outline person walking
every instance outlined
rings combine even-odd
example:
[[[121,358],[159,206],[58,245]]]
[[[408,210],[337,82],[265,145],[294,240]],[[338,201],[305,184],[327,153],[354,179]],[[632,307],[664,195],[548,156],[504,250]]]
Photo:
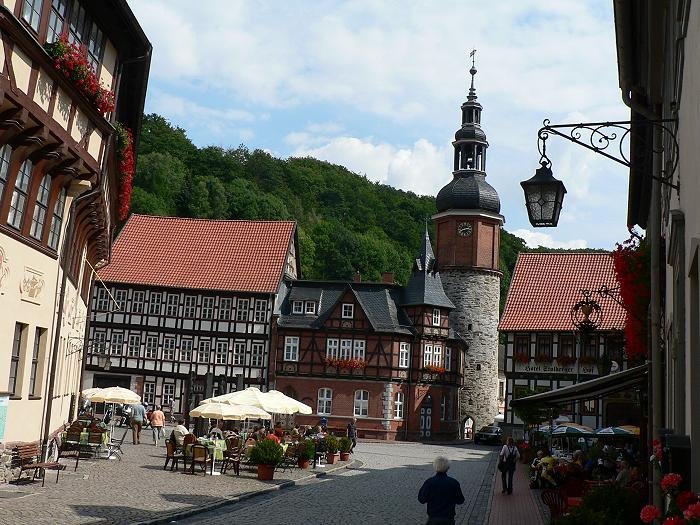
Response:
[[[140,434],[146,417],[144,408],[142,404],[132,404],[131,420],[133,444],[140,444]]]
[[[154,446],[159,446],[159,442],[160,438],[164,436],[163,426],[164,427],[165,416],[159,406],[155,406],[155,409],[151,412],[150,417],[150,422],[152,429],[154,444]]]
[[[450,465],[449,460],[443,456],[437,456],[433,462],[433,466],[436,474],[425,481],[418,493],[418,501],[422,504],[427,504],[428,519],[425,525],[455,525],[455,506],[463,504],[465,500],[460,484],[457,480],[447,475]]]
[[[514,444],[512,437],[508,437],[505,446],[504,444],[499,455],[499,470],[501,470],[502,476],[502,493],[512,494],[513,490],[513,478],[516,467],[517,461],[520,457],[518,449]]]
[[[357,443],[357,437],[356,418],[353,417],[352,421],[347,425],[347,437],[351,439],[352,445],[351,452],[353,451]]]

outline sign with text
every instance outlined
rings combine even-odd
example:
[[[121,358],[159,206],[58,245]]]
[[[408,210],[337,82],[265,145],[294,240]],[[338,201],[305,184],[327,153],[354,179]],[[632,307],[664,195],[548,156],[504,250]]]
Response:
[[[514,369],[515,372],[521,372],[537,374],[567,374],[594,375],[599,375],[597,364],[583,364],[575,363],[565,366],[561,366],[555,360],[551,363],[537,363],[533,361],[527,363],[523,363],[515,362]]]

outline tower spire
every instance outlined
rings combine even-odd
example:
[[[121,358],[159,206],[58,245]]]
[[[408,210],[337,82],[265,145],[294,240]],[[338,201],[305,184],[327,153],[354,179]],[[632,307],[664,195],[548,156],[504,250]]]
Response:
[[[477,50],[473,49],[469,55],[472,60],[472,66],[469,71],[471,78],[471,83],[468,96],[468,101],[476,101],[477,97],[474,85],[474,77],[478,70],[475,67],[475,55]]]

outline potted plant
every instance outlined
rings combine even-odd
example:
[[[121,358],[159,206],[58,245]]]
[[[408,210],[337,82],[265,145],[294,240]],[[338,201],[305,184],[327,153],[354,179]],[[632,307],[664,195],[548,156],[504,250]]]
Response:
[[[336,459],[336,454],[338,451],[339,445],[338,438],[331,434],[329,434],[324,438],[324,442],[326,450],[326,464],[334,464]]]
[[[348,437],[343,437],[339,439],[340,461],[348,461],[352,448],[352,440]]]
[[[298,460],[298,466],[303,469],[308,469],[311,460],[315,458],[316,447],[314,441],[310,439],[305,439],[300,445]]]
[[[273,479],[274,469],[283,457],[284,451],[282,447],[274,441],[270,439],[260,439],[251,450],[251,462],[257,465],[258,479],[264,481]]]

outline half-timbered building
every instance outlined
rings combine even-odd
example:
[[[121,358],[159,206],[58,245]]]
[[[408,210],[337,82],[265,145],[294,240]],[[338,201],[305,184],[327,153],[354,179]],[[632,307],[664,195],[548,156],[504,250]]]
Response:
[[[285,280],[297,278],[299,266],[295,222],[204,220],[132,215],[116,241],[112,261],[99,272],[103,286],[96,286],[92,298],[89,347],[85,387],[118,385],[137,391],[146,402],[167,406],[175,413],[186,413],[187,403],[195,406],[202,398],[254,385],[267,389],[272,316],[279,294],[286,289]]]
[[[296,424],[316,424],[324,417],[330,430],[343,431],[355,416],[360,437],[384,439],[405,439],[456,438],[458,433],[458,389],[462,382],[464,341],[450,326],[449,313],[455,307],[445,294],[427,232],[420,256],[416,259],[411,277],[405,288],[395,284],[391,273],[381,283],[357,282],[291,281],[278,317],[275,353],[275,385],[277,389],[314,407],[314,415],[296,417]]]
[[[125,0],[2,0],[0,8],[0,442],[46,440],[75,415],[80,382],[87,311],[94,267],[109,259],[113,235],[120,209],[128,209],[128,189],[121,186],[121,155],[139,138],[150,60],[151,46]],[[117,137],[125,138],[119,150]]]
[[[618,288],[612,258],[609,253],[521,253],[516,263],[504,311],[499,326],[500,333],[506,345],[504,367],[506,379],[506,408],[503,428],[517,437],[522,437],[523,423],[513,412],[510,406],[512,400],[525,396],[528,391],[543,392],[571,385],[627,368],[624,352],[623,332],[626,312],[612,293],[602,294],[595,292],[601,290],[614,290]],[[609,424],[638,424],[639,411],[632,406],[639,401],[633,394],[625,392],[600,399],[580,401],[563,406],[561,414],[572,421],[594,428]],[[572,308],[583,299],[582,290],[594,292],[591,297],[601,307],[597,329],[581,333],[572,320]]]

